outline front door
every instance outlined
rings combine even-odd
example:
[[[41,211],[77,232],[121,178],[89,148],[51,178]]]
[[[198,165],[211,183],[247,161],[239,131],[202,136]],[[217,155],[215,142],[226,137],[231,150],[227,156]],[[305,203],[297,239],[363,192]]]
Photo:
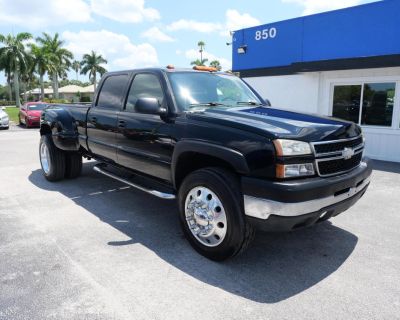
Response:
[[[136,101],[140,98],[157,98],[161,106],[166,106],[166,101],[160,80],[157,74],[149,73],[140,73],[135,75],[130,87],[125,107],[119,114],[117,140],[118,147],[117,156],[117,162],[121,165],[134,170],[157,177],[164,180],[171,181],[170,164],[173,150],[170,137],[170,127],[168,123],[161,119],[160,115],[139,113],[135,109]]]
[[[90,108],[87,117],[87,126],[88,146],[91,152],[98,157],[107,159],[115,162],[117,160],[116,151],[116,135],[117,129],[118,113],[122,108],[126,96],[126,92],[129,81],[129,74],[117,74],[109,76],[103,80],[96,102],[92,108]]]

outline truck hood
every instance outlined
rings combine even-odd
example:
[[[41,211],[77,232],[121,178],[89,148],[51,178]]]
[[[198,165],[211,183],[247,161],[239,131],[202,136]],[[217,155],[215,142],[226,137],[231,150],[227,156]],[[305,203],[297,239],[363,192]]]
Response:
[[[277,109],[269,107],[251,107],[229,108],[217,107],[219,108],[209,108],[199,112],[188,113],[188,118],[198,121],[203,121],[237,128],[266,136],[272,139],[279,138],[302,140],[308,142],[317,141],[342,139],[355,137],[361,134],[361,128],[357,125],[351,122],[343,121],[338,119],[310,114],[304,114]]]

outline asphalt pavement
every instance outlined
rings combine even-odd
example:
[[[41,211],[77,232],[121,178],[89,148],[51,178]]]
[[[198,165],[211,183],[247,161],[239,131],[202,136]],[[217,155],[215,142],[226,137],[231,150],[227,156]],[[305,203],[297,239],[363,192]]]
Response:
[[[0,131],[0,319],[250,319],[400,319],[400,164],[376,162],[371,185],[364,197],[351,209],[330,221],[311,228],[285,234],[257,234],[255,241],[244,255],[222,263],[210,261],[195,253],[184,238],[179,225],[176,202],[159,200],[92,171],[94,162],[85,162],[82,177],[51,184],[42,177],[38,156],[39,133],[37,129],[12,129],[8,131]]]

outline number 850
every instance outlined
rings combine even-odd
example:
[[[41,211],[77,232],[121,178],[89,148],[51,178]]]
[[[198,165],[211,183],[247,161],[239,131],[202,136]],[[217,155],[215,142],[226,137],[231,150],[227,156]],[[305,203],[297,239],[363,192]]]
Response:
[[[277,29],[275,28],[271,28],[269,29],[265,29],[256,31],[255,36],[255,40],[265,40],[271,38],[275,38],[277,34]]]

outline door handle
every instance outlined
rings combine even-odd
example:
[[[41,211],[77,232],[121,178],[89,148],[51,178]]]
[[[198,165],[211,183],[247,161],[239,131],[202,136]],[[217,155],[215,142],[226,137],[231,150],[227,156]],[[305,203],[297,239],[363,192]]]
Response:
[[[123,128],[126,126],[126,122],[123,120],[119,120],[118,123],[118,127]]]

